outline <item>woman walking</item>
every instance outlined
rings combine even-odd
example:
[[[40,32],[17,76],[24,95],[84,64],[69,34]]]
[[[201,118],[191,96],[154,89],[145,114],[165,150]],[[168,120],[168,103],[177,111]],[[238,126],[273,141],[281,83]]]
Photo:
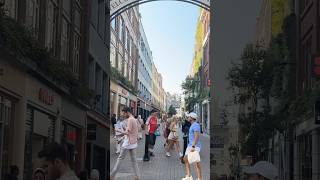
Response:
[[[142,138],[142,131],[144,126],[144,122],[142,118],[141,119],[141,115],[139,115],[137,119],[138,127],[139,131],[138,129],[138,140],[141,140]]]
[[[184,158],[183,157],[183,154],[181,153],[179,141],[178,128],[178,117],[174,116],[173,119],[173,120],[170,126],[170,133],[168,137],[168,145],[166,147],[166,154],[169,158],[171,156],[170,154],[170,150],[172,145],[175,145],[176,149],[176,151],[179,155],[180,159]]]

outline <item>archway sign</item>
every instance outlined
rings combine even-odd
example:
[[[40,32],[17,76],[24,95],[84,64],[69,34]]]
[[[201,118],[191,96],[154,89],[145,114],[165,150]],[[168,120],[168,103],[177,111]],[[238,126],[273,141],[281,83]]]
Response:
[[[196,5],[209,11],[210,11],[210,0],[111,0],[110,5],[110,16],[111,20],[113,19],[119,14],[127,10],[128,9],[138,5],[141,4],[154,1],[177,1],[184,2]]]

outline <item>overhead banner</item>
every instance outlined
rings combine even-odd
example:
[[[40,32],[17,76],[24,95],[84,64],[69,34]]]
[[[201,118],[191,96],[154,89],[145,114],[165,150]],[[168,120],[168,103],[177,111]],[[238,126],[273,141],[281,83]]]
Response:
[[[160,0],[111,0],[110,5],[110,16],[112,17],[116,15],[116,13],[117,13],[122,10],[128,8],[126,7],[131,7],[135,5],[137,5],[144,2],[158,1],[162,1]],[[208,8],[209,10],[210,6],[210,0],[171,0],[174,1],[181,1],[194,4],[197,5]],[[164,1],[169,1],[167,0],[161,0]]]

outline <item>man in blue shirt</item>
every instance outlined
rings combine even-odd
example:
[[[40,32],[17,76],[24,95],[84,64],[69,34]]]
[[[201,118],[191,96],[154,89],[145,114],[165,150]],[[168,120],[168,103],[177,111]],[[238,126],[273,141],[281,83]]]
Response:
[[[182,180],[193,180],[192,176],[191,175],[190,165],[187,157],[190,152],[194,152],[195,151],[200,152],[201,147],[201,143],[199,137],[201,131],[200,126],[200,124],[196,122],[197,118],[197,114],[193,112],[191,112],[191,113],[187,115],[188,119],[188,120],[191,124],[190,128],[189,129],[189,141],[188,146],[185,153],[185,159],[184,159],[186,167],[186,173],[187,173],[185,178],[182,178]],[[200,162],[196,162],[196,170],[198,178],[197,180],[202,180],[201,166]]]

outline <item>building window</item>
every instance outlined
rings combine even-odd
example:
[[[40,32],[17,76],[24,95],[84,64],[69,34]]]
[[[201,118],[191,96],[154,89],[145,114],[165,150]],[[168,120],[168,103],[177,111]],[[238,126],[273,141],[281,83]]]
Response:
[[[310,134],[306,134],[299,137],[298,136],[298,140],[299,146],[298,144],[299,155],[299,159],[300,165],[299,169],[300,173],[298,173],[302,176],[300,176],[300,180],[312,180],[312,135]]]
[[[80,32],[81,20],[81,14],[79,9],[77,8],[75,8],[74,13],[74,23],[76,30]]]
[[[130,46],[129,49],[130,47],[129,51],[131,58],[133,56],[133,52],[134,48],[133,50],[134,42],[132,37],[129,38],[131,38],[130,42]]]
[[[124,77],[127,77],[128,65],[126,61],[124,63],[124,75],[123,73]]]
[[[71,7],[71,0],[63,0],[63,9],[67,16],[70,17]]]
[[[39,16],[40,0],[28,0],[27,3],[26,21],[26,25],[30,28],[34,36],[36,36],[38,35],[39,27]]]
[[[79,56],[80,50],[80,35],[75,32],[74,35],[74,43],[73,48],[74,46],[73,55],[73,72],[78,75],[79,73],[79,68],[80,54]]]
[[[123,58],[119,52],[117,58],[118,64],[118,68],[119,72],[122,72],[122,64]]]
[[[110,62],[112,66],[112,67],[116,67],[116,49],[114,45],[112,44],[110,44]]]
[[[69,35],[70,37],[69,32],[69,24],[65,18],[63,16],[62,21],[62,25],[61,23],[62,28],[61,33],[61,61],[67,64],[69,59]]]
[[[97,11],[98,15],[98,33],[102,36],[100,37],[104,37],[105,23],[105,5],[104,0],[98,0],[98,13]]]
[[[98,3],[97,1],[99,0],[92,0],[91,15],[91,22],[94,27],[97,28],[98,22]]]
[[[57,8],[53,1],[51,0],[49,0],[47,4],[47,8],[46,30],[46,36],[45,45],[53,55],[56,55],[56,41],[57,23]]]
[[[105,115],[107,112],[107,84],[108,86],[107,81],[107,76],[104,72],[103,74],[103,78],[102,89],[102,111]]]
[[[311,38],[309,38],[306,43],[303,47],[303,58],[305,63],[306,81],[306,88],[308,89],[312,87],[312,78],[313,70],[312,72],[313,66],[311,52]]]
[[[7,15],[15,19],[16,19],[17,15],[17,0],[0,0],[1,3],[4,3],[4,8],[6,15]]]
[[[12,101],[0,95],[0,176],[8,172],[9,170],[8,157],[10,156],[9,146],[12,141],[11,139],[12,135],[13,129],[10,129],[13,127],[14,113],[14,105]]]
[[[111,25],[112,29],[116,31],[116,18],[111,21]]]
[[[118,34],[119,38],[122,43],[123,41],[123,29],[124,23],[122,17],[120,17],[119,20],[119,26],[118,31],[119,29]]]

